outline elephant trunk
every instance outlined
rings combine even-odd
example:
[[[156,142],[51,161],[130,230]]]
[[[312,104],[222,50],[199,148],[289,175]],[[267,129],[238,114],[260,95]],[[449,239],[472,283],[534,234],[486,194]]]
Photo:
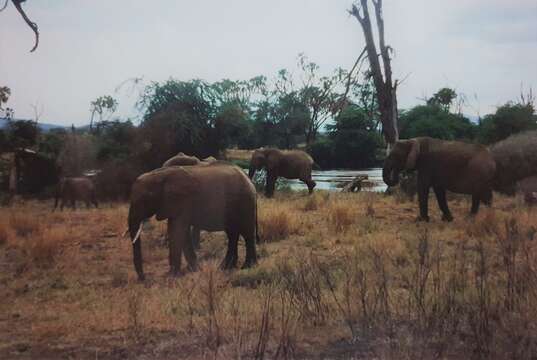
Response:
[[[248,175],[251,180],[255,174],[256,170],[255,166],[251,165],[250,165],[249,169],[249,173]]]
[[[384,166],[383,171],[383,179],[385,183],[389,186],[394,186],[398,184],[399,180],[399,173],[391,167],[389,166]]]

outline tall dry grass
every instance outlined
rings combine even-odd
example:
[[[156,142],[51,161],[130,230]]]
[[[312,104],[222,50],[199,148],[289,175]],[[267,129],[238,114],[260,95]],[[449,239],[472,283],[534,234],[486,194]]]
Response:
[[[124,229],[126,206],[48,216],[41,208],[15,209],[42,215],[38,225],[24,226],[18,219],[12,224],[9,216],[0,218],[0,229],[6,229],[8,247],[28,249],[23,261],[38,265],[34,256],[43,256],[45,266],[31,266],[17,277],[0,278],[11,287],[6,294],[7,313],[23,313],[34,325],[30,331],[14,324],[9,331],[36,342],[54,338],[78,346],[88,339],[107,339],[101,346],[124,346],[133,358],[147,344],[155,344],[153,356],[163,357],[180,349],[193,357],[225,359],[310,358],[322,353],[328,358],[479,358],[531,359],[537,351],[537,212],[501,197],[492,209],[485,208],[475,217],[466,219],[467,203],[452,205],[456,220],[448,224],[440,221],[440,213],[431,202],[431,223],[414,223],[417,209],[408,204],[398,204],[395,199],[375,194],[335,194],[327,196],[321,193],[310,197],[294,194],[259,200],[260,235],[268,241],[258,247],[259,263],[254,269],[223,272],[216,267],[227,249],[224,234],[202,234],[199,271],[175,278],[165,275],[168,268],[167,249],[153,244],[162,236],[162,225],[148,226],[143,235],[144,262],[149,281],[138,285],[133,271],[130,243],[109,234],[120,234]],[[28,244],[38,243],[33,256]],[[0,336],[7,332],[0,321]],[[11,260],[3,256],[1,263]]]

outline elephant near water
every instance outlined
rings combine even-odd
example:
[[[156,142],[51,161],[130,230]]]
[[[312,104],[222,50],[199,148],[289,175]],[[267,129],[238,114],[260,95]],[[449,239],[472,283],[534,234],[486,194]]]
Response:
[[[140,175],[133,185],[128,218],[128,227],[133,246],[133,261],[139,280],[145,280],[142,262],[142,253],[140,233],[142,221],[156,215],[157,221],[168,219],[169,249],[169,259],[171,274],[180,273],[183,250],[190,270],[197,269],[196,257],[190,237],[190,226],[207,231],[225,231],[228,238],[228,246],[226,255],[222,263],[223,269],[235,268],[238,260],[238,240],[241,235],[246,241],[246,256],[243,268],[253,266],[257,261],[256,248],[257,228],[256,195],[255,187],[241,169],[231,165],[217,163],[206,166],[191,166],[185,167],[177,166],[165,167]]]
[[[485,146],[457,141],[447,141],[425,137],[420,137],[412,139],[397,141],[383,164],[383,181],[389,186],[395,186],[399,181],[399,173],[404,169],[417,171],[417,183],[419,206],[420,211],[419,220],[428,221],[428,195],[431,186],[434,190],[439,207],[442,212],[442,220],[452,222],[453,218],[446,201],[446,190],[459,193],[472,195],[471,214],[477,214],[481,202],[490,205],[492,201],[492,185],[496,170],[496,164],[490,152]]]
[[[258,149],[254,151],[251,157],[249,169],[249,177],[252,178],[257,170],[266,169],[267,173],[266,179],[265,194],[268,197],[273,197],[275,186],[277,178],[281,176],[288,179],[299,179],[307,185],[310,195],[316,185],[311,176],[314,161],[306,152],[298,150],[282,150],[270,148]]]
[[[60,199],[60,210],[62,210],[66,202],[70,203],[72,209],[76,209],[76,201],[84,201],[88,209],[91,202],[97,209],[98,205],[96,194],[96,189],[92,180],[86,177],[66,177],[61,179],[58,185],[55,198],[54,211],[57,207]]]

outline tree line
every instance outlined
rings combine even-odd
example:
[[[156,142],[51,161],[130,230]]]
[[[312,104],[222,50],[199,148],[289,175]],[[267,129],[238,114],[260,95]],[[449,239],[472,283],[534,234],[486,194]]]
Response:
[[[167,159],[180,151],[203,158],[209,156],[222,157],[228,148],[251,149],[262,147],[276,147],[285,149],[302,148],[308,151],[321,168],[362,168],[380,165],[384,155],[385,144],[375,88],[371,74],[367,71],[337,69],[329,76],[320,75],[319,67],[300,54],[295,71],[282,70],[269,80],[265,75],[246,80],[224,80],[212,83],[199,79],[184,81],[174,79],[146,84],[136,104],[142,115],[138,122],[113,117],[119,103],[111,96],[101,96],[90,103],[91,124],[85,127],[40,132],[35,121],[11,120],[0,132],[0,152],[10,152],[17,148],[32,148],[58,163],[63,175],[80,175],[84,169],[101,169],[103,176],[122,184],[120,189],[109,186],[110,192],[125,193],[133,179],[142,172],[157,168]],[[423,136],[488,144],[501,140],[514,133],[537,128],[537,119],[531,94],[498,107],[495,113],[472,121],[461,112],[464,96],[449,88],[443,88],[422,103],[407,110],[399,110],[398,131],[401,139]],[[7,113],[2,107],[9,100],[10,88],[2,87],[0,98],[0,112]],[[10,109],[9,118],[15,112]]]

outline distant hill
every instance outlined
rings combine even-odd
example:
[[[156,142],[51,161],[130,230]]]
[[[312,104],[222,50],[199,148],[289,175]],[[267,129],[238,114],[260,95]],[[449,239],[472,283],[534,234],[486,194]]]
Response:
[[[38,123],[38,126],[41,131],[46,132],[51,131],[49,130],[55,129],[68,128],[65,126],[52,124],[46,123]],[[6,127],[8,122],[9,121],[5,118],[0,117],[0,129],[2,129]],[[24,120],[28,120],[26,119],[13,119],[13,121]]]

